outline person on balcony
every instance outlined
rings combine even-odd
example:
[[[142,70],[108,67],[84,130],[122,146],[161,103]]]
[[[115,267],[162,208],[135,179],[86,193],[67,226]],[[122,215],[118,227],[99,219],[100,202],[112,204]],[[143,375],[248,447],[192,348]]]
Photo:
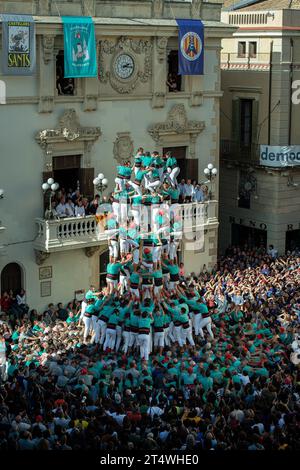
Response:
[[[186,184],[185,185],[185,195],[184,202],[187,203],[191,203],[194,195],[194,187],[192,184],[191,179],[188,179]]]
[[[60,199],[60,201],[56,208],[56,211],[59,217],[62,218],[67,217],[67,212],[66,201],[64,196],[63,195]]]
[[[74,217],[75,213],[75,206],[73,202],[71,197],[67,197],[65,207],[66,205],[66,216],[69,217]]]
[[[192,201],[200,203],[205,201],[204,193],[200,185],[198,184],[196,184],[194,192],[192,197]]]
[[[75,217],[84,217],[85,215],[85,209],[83,205],[83,200],[81,199],[78,200],[78,205],[75,206]]]

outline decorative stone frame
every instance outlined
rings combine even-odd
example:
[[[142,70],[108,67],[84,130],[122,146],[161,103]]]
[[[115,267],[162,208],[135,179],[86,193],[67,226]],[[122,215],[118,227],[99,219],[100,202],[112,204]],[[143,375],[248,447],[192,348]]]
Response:
[[[100,127],[82,127],[80,124],[79,119],[74,109],[67,109],[59,121],[59,126],[54,129],[45,129],[37,133],[35,138],[37,142],[43,149],[45,158],[44,161],[44,171],[52,171],[52,157],[62,155],[82,154],[84,159],[82,166],[88,168],[91,164],[91,159],[90,155],[91,149],[95,142],[98,140],[102,133]]]
[[[157,150],[161,151],[162,146],[168,146],[168,144],[175,145],[186,145],[189,149],[189,158],[193,159],[196,158],[196,140],[199,135],[205,128],[205,121],[188,121],[185,108],[183,104],[177,104],[172,107],[168,114],[166,121],[164,122],[154,124],[148,128],[148,132],[156,143]]]

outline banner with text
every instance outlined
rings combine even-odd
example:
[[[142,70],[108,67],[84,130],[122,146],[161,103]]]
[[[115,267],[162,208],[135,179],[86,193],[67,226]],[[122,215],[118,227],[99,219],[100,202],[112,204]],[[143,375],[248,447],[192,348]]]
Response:
[[[260,145],[260,164],[264,166],[276,167],[295,166],[300,165],[300,145],[284,146],[278,146]]]
[[[10,15],[2,14],[2,71],[3,75],[18,75],[27,76],[35,74],[36,60],[36,50],[35,25],[33,17],[29,15]]]
[[[64,77],[67,78],[93,77],[97,77],[96,39],[95,36],[94,24],[91,17],[64,17],[62,19],[64,27]]]
[[[176,19],[179,29],[179,46],[178,48],[179,66],[178,75],[203,75],[204,71],[204,26],[201,20],[180,19]]]

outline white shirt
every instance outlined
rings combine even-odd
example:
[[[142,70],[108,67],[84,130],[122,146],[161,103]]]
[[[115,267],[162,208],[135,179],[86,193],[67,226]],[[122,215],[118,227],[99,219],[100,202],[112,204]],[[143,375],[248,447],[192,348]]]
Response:
[[[26,295],[24,294],[23,296],[17,295],[16,298],[18,305],[26,305]]]
[[[80,217],[85,216],[85,210],[84,206],[76,206],[75,209],[75,215],[76,217]]]
[[[56,211],[59,216],[65,216],[67,215],[66,208],[66,204],[59,203],[56,208]]]
[[[162,409],[157,406],[151,406],[153,407],[149,407],[147,411],[147,415],[150,415],[152,419],[155,415],[160,416],[165,412]]]
[[[65,205],[66,209],[66,215],[70,217],[74,216],[74,204],[67,204]]]
[[[193,196],[194,192],[194,186],[191,184],[185,184],[185,195],[189,197],[192,196]]]

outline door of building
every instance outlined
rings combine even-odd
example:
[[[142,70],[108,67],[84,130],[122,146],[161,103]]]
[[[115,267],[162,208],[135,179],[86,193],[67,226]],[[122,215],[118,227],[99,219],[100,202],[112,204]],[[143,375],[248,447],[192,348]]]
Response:
[[[19,264],[15,263],[8,263],[3,269],[1,273],[1,293],[12,290],[15,296],[18,293],[23,286],[22,283],[22,269]]]
[[[259,229],[253,227],[249,227],[238,224],[232,223],[232,231],[231,244],[237,246],[242,247],[246,245],[251,248],[264,246],[266,249],[267,243],[267,231]]]
[[[286,252],[289,251],[293,251],[297,249],[299,250],[300,248],[300,231],[299,229],[297,230],[291,230],[286,232]]]
[[[79,180],[79,172],[81,164],[81,155],[69,155],[67,156],[59,156],[53,157],[53,176],[56,182],[60,184],[60,189],[64,188],[67,193],[71,188],[74,192],[80,183]]]

